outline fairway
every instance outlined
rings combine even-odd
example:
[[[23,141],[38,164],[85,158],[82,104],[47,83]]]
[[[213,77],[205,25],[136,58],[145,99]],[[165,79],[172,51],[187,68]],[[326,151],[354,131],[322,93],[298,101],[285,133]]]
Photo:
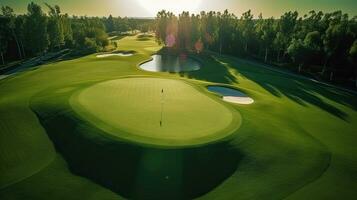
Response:
[[[235,110],[212,98],[196,87],[183,81],[170,79],[154,78],[125,78],[99,83],[85,89],[70,99],[73,109],[84,118],[90,121],[114,136],[131,140],[157,144],[162,140],[161,144],[169,144],[178,145],[203,143],[228,136],[240,126],[240,116]]]
[[[136,51],[131,57],[113,56],[97,58],[97,54],[42,65],[35,69],[0,80],[0,94],[7,94],[0,97],[0,199],[8,200],[19,199],[29,200],[130,199],[293,199],[354,199],[356,195],[357,159],[356,141],[357,119],[357,96],[330,86],[263,68],[259,64],[231,57],[208,53],[189,55],[201,63],[201,70],[179,73],[153,72],[140,69],[140,64],[149,61],[162,46],[158,45],[153,38],[140,42],[138,36],[128,36],[117,41],[121,51]],[[248,97],[254,99],[254,103],[245,105],[223,101],[224,96]],[[227,90],[209,91],[212,86],[238,90],[233,93]]]

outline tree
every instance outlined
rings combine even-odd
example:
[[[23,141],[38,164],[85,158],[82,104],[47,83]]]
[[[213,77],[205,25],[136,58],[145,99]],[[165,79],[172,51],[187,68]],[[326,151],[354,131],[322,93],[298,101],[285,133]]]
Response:
[[[67,14],[61,16],[61,22],[63,29],[63,31],[64,43],[66,47],[72,47],[74,42],[73,39],[73,32],[71,24],[71,20],[69,18]]]
[[[145,24],[141,24],[139,27],[140,32],[144,33],[145,35],[148,31],[149,33],[150,25],[149,23],[143,23]]]
[[[230,52],[232,52],[232,46],[233,46],[230,41],[232,41],[233,37],[233,31],[234,33],[236,27],[236,23],[234,23],[234,20],[236,20],[236,17],[232,14],[229,13],[228,10],[225,10],[223,14],[219,13],[217,13],[218,23],[218,40],[219,44],[218,49],[220,54]]]
[[[293,59],[294,63],[297,63],[299,66],[299,72],[301,72],[301,70],[304,64],[309,53],[308,50],[301,39],[296,39],[294,38],[289,46],[287,50],[287,52]]]
[[[6,30],[8,30],[8,19],[1,16],[0,17],[0,55],[2,63],[2,65],[5,65],[4,53],[6,52],[8,43],[7,33]]]
[[[317,31],[314,31],[307,33],[304,39],[304,45],[309,52],[309,55],[307,60],[306,61],[307,63],[311,62],[311,58],[319,56],[322,48],[323,48],[322,45],[321,36],[319,32]]]
[[[355,79],[355,85],[357,88],[357,38],[353,43],[350,49],[349,48],[349,52],[350,60],[351,62],[354,67]]]
[[[276,29],[277,34],[274,42],[276,46],[277,52],[277,60],[279,63],[280,59],[280,55],[282,51],[285,51],[290,43],[292,34],[294,31],[298,15],[297,11],[293,12],[289,11],[289,12],[284,13],[278,21],[277,31]],[[285,52],[283,52],[283,57],[285,54]]]
[[[321,33],[325,31],[324,25],[323,25],[322,21],[324,14],[320,11],[321,12],[316,12],[313,10],[306,15],[304,15],[304,18],[301,25],[301,31],[300,29],[301,37],[298,38],[302,38],[305,37],[306,34],[313,31],[317,31],[317,32]]]
[[[201,43],[200,30],[200,16],[198,15],[191,15],[191,42],[190,42],[192,46],[197,47],[198,43]],[[196,50],[198,50],[197,48]]]
[[[92,18],[83,17],[79,18],[73,18],[71,24],[72,24],[73,38],[74,42],[75,40],[75,44],[74,44],[76,48],[84,50],[88,50],[88,52],[99,51],[109,44],[107,32],[106,34],[105,30],[105,26],[102,20],[98,18]]]
[[[25,16],[23,15],[18,15],[15,20],[15,33],[17,36],[18,41],[20,45],[23,58],[27,57],[26,56],[24,45],[25,37],[24,33],[25,33],[24,27],[25,25]]]
[[[322,74],[324,74],[328,66],[329,62],[332,57],[339,57],[338,53],[343,53],[348,51],[346,50],[350,47],[349,43],[344,41],[348,36],[348,17],[347,15],[343,15],[341,11],[336,11],[338,12],[334,12],[331,16],[329,25],[323,37],[323,43],[325,56],[325,60],[322,72]],[[346,42],[347,44],[349,46],[346,46]]]
[[[106,27],[108,32],[113,32],[114,30],[114,20],[112,16],[113,15],[109,15],[109,16],[106,22]]]
[[[274,40],[275,35],[274,24],[274,18],[270,18],[266,20],[264,20],[262,27],[262,31],[261,38],[263,45],[265,49],[265,53],[264,60],[266,63],[268,60],[268,56],[269,50],[270,50]]]
[[[161,10],[163,11],[158,12],[156,18],[156,37],[158,42],[161,43],[165,43],[167,32],[168,20],[168,14],[165,10]]]
[[[218,36],[218,20],[215,12],[212,11],[206,14],[205,12],[201,12],[201,24],[200,37],[201,37],[203,42],[207,48],[212,50],[212,47],[217,40]]]
[[[2,6],[1,11],[2,9],[2,16],[9,19],[8,21],[7,30],[11,33],[6,35],[10,36],[11,34],[11,36],[15,41],[17,46],[18,52],[20,59],[22,59],[22,52],[21,50],[19,41],[17,35],[15,31],[16,26],[15,23],[16,18],[14,14],[13,13],[13,9],[7,6]],[[12,38],[8,38],[9,41]]]
[[[40,6],[32,2],[27,7],[28,12],[26,16],[25,29],[26,46],[29,52],[33,52],[31,53],[36,54],[42,53],[47,50],[49,43],[49,41],[47,31],[47,18],[43,12]]]
[[[178,46],[183,49],[191,49],[191,24],[191,20],[189,12],[181,12],[183,13],[179,15],[178,28]]]
[[[277,62],[280,62],[280,58],[281,52],[285,50],[285,47],[287,43],[287,39],[282,32],[277,32],[276,37],[274,39],[273,43],[274,47],[277,52]]]
[[[50,46],[51,49],[56,49],[54,48],[60,49],[60,48],[64,43],[64,39],[62,19],[60,8],[60,7],[56,5],[53,7],[48,4],[45,5],[50,9],[49,13],[49,17],[48,21],[47,30],[49,38]]]
[[[243,13],[241,19],[242,26],[241,24],[241,26],[242,36],[244,40],[244,49],[245,53],[248,53],[248,48],[249,44],[254,36],[255,32],[254,30],[254,26],[253,17],[255,17],[251,14],[251,10],[247,10],[249,11]]]
[[[173,13],[163,10],[159,12],[158,13],[156,19],[155,18],[156,24],[156,36],[157,40],[159,43],[163,43],[167,46],[169,47],[173,47],[177,45],[176,43],[178,38],[177,36],[178,32],[178,21],[176,17]]]

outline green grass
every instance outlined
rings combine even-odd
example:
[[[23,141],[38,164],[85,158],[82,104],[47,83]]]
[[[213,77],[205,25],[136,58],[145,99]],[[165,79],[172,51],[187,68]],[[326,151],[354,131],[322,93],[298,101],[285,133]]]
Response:
[[[92,55],[73,60],[49,64],[0,81],[0,199],[97,199],[144,198],[171,198],[232,199],[354,199],[357,194],[357,150],[356,146],[357,136],[357,96],[337,89],[262,68],[256,64],[233,58],[208,54],[196,56],[204,64],[199,71],[176,74],[146,72],[139,69],[138,64],[150,58],[150,54],[160,49],[153,39],[140,41],[134,36],[124,38],[118,42],[120,50],[138,52],[132,57],[111,57],[99,59]],[[256,103],[249,105],[238,105],[221,102],[224,107],[240,114],[242,121],[241,127],[227,140],[184,148],[168,148],[142,145],[108,137],[108,133],[99,128],[90,120],[84,119],[74,111],[68,101],[71,95],[92,87],[99,83],[133,75],[168,79],[172,80],[177,79],[203,91],[195,93],[205,95],[203,88],[208,85],[217,84],[237,87],[254,99]],[[204,98],[219,102],[221,97],[206,93],[210,95]],[[191,87],[189,91],[197,91]]]
[[[208,143],[226,137],[240,127],[240,117],[237,111],[229,107],[224,105],[219,101],[213,99],[208,96],[207,91],[203,91],[196,89],[191,85],[179,80],[155,78],[136,77],[113,80],[96,84],[85,89],[78,94],[71,98],[71,102],[72,108],[84,118],[103,129],[108,133],[114,136],[144,143],[173,146]],[[164,92],[162,96],[162,89]]]

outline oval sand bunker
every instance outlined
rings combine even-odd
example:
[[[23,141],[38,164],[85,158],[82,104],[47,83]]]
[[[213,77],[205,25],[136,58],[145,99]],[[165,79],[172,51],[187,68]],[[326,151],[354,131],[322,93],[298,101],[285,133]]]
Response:
[[[100,83],[92,86],[84,90],[71,98],[71,104],[73,108],[80,116],[103,130],[113,136],[136,142],[150,144],[155,144],[167,146],[182,146],[202,144],[225,138],[239,128],[241,120],[240,114],[233,109],[222,104],[203,93],[193,86],[185,82],[177,80],[154,78],[124,78]]]
[[[103,54],[95,56],[98,58],[102,58],[115,56],[126,57],[134,55],[131,53],[112,53],[110,54]]]
[[[180,56],[168,55],[165,54],[161,55],[153,55],[151,60],[140,65],[140,68],[146,71],[157,72],[184,72],[195,71],[200,69],[200,63],[191,58],[190,58],[186,56]]]
[[[243,93],[237,90],[226,87],[220,86],[209,86],[207,87],[209,91],[217,93],[221,95],[223,100],[228,102],[240,104],[250,104],[254,103],[254,100]]]

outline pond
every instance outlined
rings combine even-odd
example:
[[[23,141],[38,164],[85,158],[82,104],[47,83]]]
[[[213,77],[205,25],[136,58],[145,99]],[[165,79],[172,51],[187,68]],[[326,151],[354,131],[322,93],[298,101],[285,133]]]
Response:
[[[157,72],[182,72],[195,71],[200,69],[200,63],[194,59],[190,58],[186,55],[174,56],[176,55],[158,55],[158,54],[152,56],[152,60],[151,60],[140,65],[140,68],[146,71]]]
[[[210,91],[218,94],[221,95],[223,100],[228,102],[240,104],[251,104],[255,101],[244,93],[240,91],[235,89],[222,86],[209,86],[206,88]]]

